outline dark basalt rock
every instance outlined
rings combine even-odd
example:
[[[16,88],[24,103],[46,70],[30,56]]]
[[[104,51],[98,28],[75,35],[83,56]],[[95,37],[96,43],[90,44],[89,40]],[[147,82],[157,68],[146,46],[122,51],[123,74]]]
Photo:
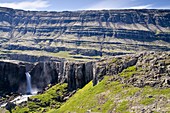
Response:
[[[35,25],[39,24],[44,23],[48,25],[61,24],[65,23],[78,22],[84,23],[89,22],[94,22],[94,21],[115,23],[134,24],[138,24],[145,25],[149,24],[158,25],[162,27],[169,27],[170,25],[170,20],[167,20],[170,16],[169,10],[145,10],[147,9],[139,10],[112,10],[92,11],[86,11],[82,14],[83,11],[67,12],[36,12],[38,11],[33,12],[29,11],[17,10],[12,9],[6,10],[6,8],[1,8],[0,13],[1,16],[0,21],[5,21],[10,24],[12,24],[16,26],[20,26],[20,24],[24,23],[27,25]],[[107,34],[108,36],[110,32],[113,36],[113,30],[114,29],[101,26],[97,27],[89,28],[89,30],[82,30],[78,32],[77,30],[81,29],[83,27],[89,27],[87,26],[80,26],[76,25],[71,27],[72,31],[67,31],[66,34],[74,34],[74,33],[82,35],[90,36],[103,35],[102,32],[109,32]],[[21,27],[17,28],[13,27],[19,32],[22,32],[22,34],[26,34],[27,32],[40,33],[46,33],[53,32],[66,31],[66,28],[67,30],[69,26],[60,26],[52,27],[46,26],[37,28],[33,28],[32,26],[30,27]],[[11,27],[6,27],[10,29],[6,30],[4,29],[6,28],[1,28],[5,31],[9,31],[12,30]],[[124,34],[126,34],[126,30],[121,29],[116,32],[121,32],[125,31]],[[101,32],[87,32],[90,31],[97,31],[100,30]],[[63,17],[63,20],[61,20],[57,17]],[[146,34],[142,32],[146,32],[145,31],[141,31],[141,34]],[[135,30],[136,34],[140,34],[136,31]],[[149,34],[154,35],[152,32]],[[74,17],[76,19],[74,19],[70,17]],[[47,18],[42,18],[42,17],[46,17]],[[128,32],[127,35],[129,34]]]
[[[66,67],[66,75],[68,78],[67,77],[68,86],[69,90],[75,90],[79,88],[81,88],[87,84],[88,82],[92,80],[93,76],[93,63],[91,62],[87,63],[67,63],[65,69]]]
[[[32,88],[35,89],[42,90],[48,86],[50,84],[55,85],[53,84],[61,83],[65,82],[68,83],[68,88],[70,91],[75,90],[84,86],[90,81],[92,80],[93,76],[93,64],[92,62],[84,63],[61,62],[48,61],[44,62],[31,63],[27,63],[15,61],[9,61],[11,60],[7,61],[0,61],[0,72],[1,70],[0,77],[0,95],[7,93],[13,92],[24,93],[26,92],[26,77],[25,72],[29,72],[31,76]]]
[[[105,75],[113,76],[113,80],[118,81],[122,83],[134,85],[136,87],[140,87],[149,86],[154,87],[165,88],[170,87],[170,57],[169,53],[163,52],[145,52],[138,54],[134,55],[130,55],[115,57],[112,59],[105,59],[95,62],[59,62],[51,61],[32,63],[20,62],[12,61],[8,60],[0,61],[0,72],[1,70],[0,77],[0,95],[7,93],[13,92],[24,93],[26,92],[26,81],[25,72],[29,72],[31,76],[32,86],[42,91],[44,89],[49,85],[53,85],[59,83],[68,83],[68,90],[71,91],[76,90],[85,86],[89,82],[93,79],[93,85],[95,85],[102,80]],[[135,72],[128,78],[120,76],[123,71],[131,66],[135,66]]]
[[[38,64],[37,62],[30,72],[32,83],[33,87],[38,88],[36,89],[41,89],[45,88],[48,84],[53,84],[58,83],[58,81],[59,67],[60,63],[50,62],[39,62]]]
[[[12,113],[12,109],[16,108],[14,107],[17,105],[12,102],[8,102],[6,106],[4,107],[8,110],[9,110],[10,113]]]
[[[0,61],[0,73],[1,71],[0,76],[0,91],[1,91],[0,93],[3,94],[5,92],[12,92],[21,91],[21,92],[24,90],[21,90],[22,88],[25,89],[26,83],[25,73],[27,69],[31,67],[31,64],[27,63],[23,63],[15,62],[13,60],[13,64],[11,61]]]

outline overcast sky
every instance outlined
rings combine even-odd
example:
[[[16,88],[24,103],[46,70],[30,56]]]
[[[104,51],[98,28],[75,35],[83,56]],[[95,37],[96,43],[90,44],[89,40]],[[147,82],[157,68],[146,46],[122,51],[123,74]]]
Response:
[[[56,11],[75,10],[93,10],[112,9],[170,9],[170,0],[0,0],[0,6],[3,7],[8,7],[16,9],[33,10],[40,10],[44,11],[45,10],[52,11]]]

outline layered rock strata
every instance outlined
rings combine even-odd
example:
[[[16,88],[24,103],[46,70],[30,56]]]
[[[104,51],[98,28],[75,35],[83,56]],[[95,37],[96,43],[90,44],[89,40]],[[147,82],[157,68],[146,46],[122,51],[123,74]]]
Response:
[[[151,10],[147,9],[139,10],[112,10],[90,11],[73,11],[75,12],[67,11],[59,12],[35,11],[31,11],[17,10],[8,8],[4,8],[0,7],[0,45],[2,49],[15,50],[34,50],[39,51],[43,50],[49,52],[69,51],[72,52],[76,50],[77,54],[88,55],[90,56],[101,55],[101,53],[108,55],[112,55],[126,53],[130,53],[136,51],[150,50],[159,51],[170,51],[170,36],[169,32],[170,28],[170,10]]]

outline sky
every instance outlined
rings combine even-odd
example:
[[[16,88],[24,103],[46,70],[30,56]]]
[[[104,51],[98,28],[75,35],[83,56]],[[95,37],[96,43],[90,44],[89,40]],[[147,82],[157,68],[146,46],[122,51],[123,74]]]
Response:
[[[29,10],[48,11],[68,11],[85,10],[94,10],[113,9],[170,9],[170,0],[0,0],[0,7],[7,7],[17,9]]]

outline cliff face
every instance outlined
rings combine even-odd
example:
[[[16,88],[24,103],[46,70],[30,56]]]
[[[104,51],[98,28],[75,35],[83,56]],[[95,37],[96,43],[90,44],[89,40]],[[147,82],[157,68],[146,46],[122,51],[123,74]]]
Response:
[[[0,40],[1,44],[1,48],[12,50],[34,50],[38,51],[43,50],[50,52],[67,51],[75,51],[76,49],[77,54],[88,55],[101,55],[101,49],[104,54],[110,55],[123,52],[124,53],[129,53],[133,51],[152,50],[161,50],[165,51],[170,50],[170,38],[169,30],[170,24],[170,10],[113,10],[91,11],[78,11],[72,12],[68,11],[60,12],[45,12],[29,11],[17,10],[5,8],[0,8],[0,30],[3,32],[0,32],[1,39]]]
[[[96,72],[95,76],[93,80],[93,84],[96,85],[102,78],[103,80],[103,75],[108,75],[113,76],[113,80],[115,81],[119,81],[122,83],[128,84],[132,85],[136,87],[142,87],[149,86],[159,88],[169,88],[170,86],[170,53],[154,52],[143,52],[143,53],[135,55],[120,57],[116,57],[112,59],[106,60],[101,61],[96,63]]]
[[[41,62],[37,63],[32,66],[26,68],[30,73],[32,77],[32,85],[37,88],[42,89],[49,84],[54,84],[54,86],[50,88],[42,93],[35,96],[29,98],[27,102],[21,104],[13,110],[14,113],[23,112],[47,112],[51,110],[51,112],[59,113],[66,112],[105,112],[111,112],[118,113],[127,111],[128,112],[144,113],[145,112],[150,113],[154,111],[157,112],[164,113],[169,111],[169,102],[170,98],[169,94],[170,90],[170,52],[143,52],[143,53],[131,55],[120,56],[114,57],[110,59],[104,59],[97,62],[82,63],[62,62]],[[13,75],[10,80],[18,79],[21,75],[17,77]],[[78,89],[80,88],[77,92],[72,90]],[[93,84],[89,81],[93,79]],[[67,84],[62,84],[64,82]],[[21,67],[16,65],[14,66]]]
[[[28,63],[24,63],[13,61],[0,61],[0,73],[1,71],[0,76],[0,92],[1,90],[0,94],[4,94],[10,92],[17,92],[15,91],[23,92],[27,90],[25,90],[26,88],[26,77],[24,76],[28,69],[29,70],[32,66],[33,65]]]
[[[1,83],[0,90],[0,94],[2,94],[12,92],[26,93],[26,77],[25,73],[28,72],[30,73],[31,77],[32,88],[35,89],[42,90],[48,86],[50,84],[54,85],[55,84],[60,83],[64,83],[62,82],[68,83],[68,90],[72,91],[82,87],[86,85],[87,83],[93,79],[93,63],[91,62],[85,63],[81,63],[61,62],[54,62],[50,61],[46,62],[28,63],[25,63],[13,61],[1,61],[0,64],[0,68],[1,72],[0,77],[0,85]]]
[[[18,92],[25,93],[26,89],[26,81],[25,72],[29,72],[31,76],[32,86],[37,89],[42,90],[50,84],[54,85],[58,83],[68,83],[68,90],[71,91],[84,87],[89,81],[93,80],[93,85],[95,85],[102,80],[105,75],[113,76],[113,80],[132,85],[136,87],[142,87],[147,86],[163,88],[170,87],[170,54],[165,52],[166,53],[160,52],[146,52],[134,55],[128,55],[120,57],[115,57],[111,59],[104,59],[100,61],[96,62],[88,62],[84,63],[76,62],[75,63],[71,62],[57,62],[51,61],[32,63],[28,63],[9,61],[0,61],[0,68],[1,72],[0,77],[0,88],[2,92]]]
[[[87,83],[93,79],[93,63],[91,62],[87,62],[89,63],[75,63],[69,64],[68,62],[65,66],[65,73],[64,73],[67,78],[68,86],[69,90],[76,90],[76,89],[84,87]]]

